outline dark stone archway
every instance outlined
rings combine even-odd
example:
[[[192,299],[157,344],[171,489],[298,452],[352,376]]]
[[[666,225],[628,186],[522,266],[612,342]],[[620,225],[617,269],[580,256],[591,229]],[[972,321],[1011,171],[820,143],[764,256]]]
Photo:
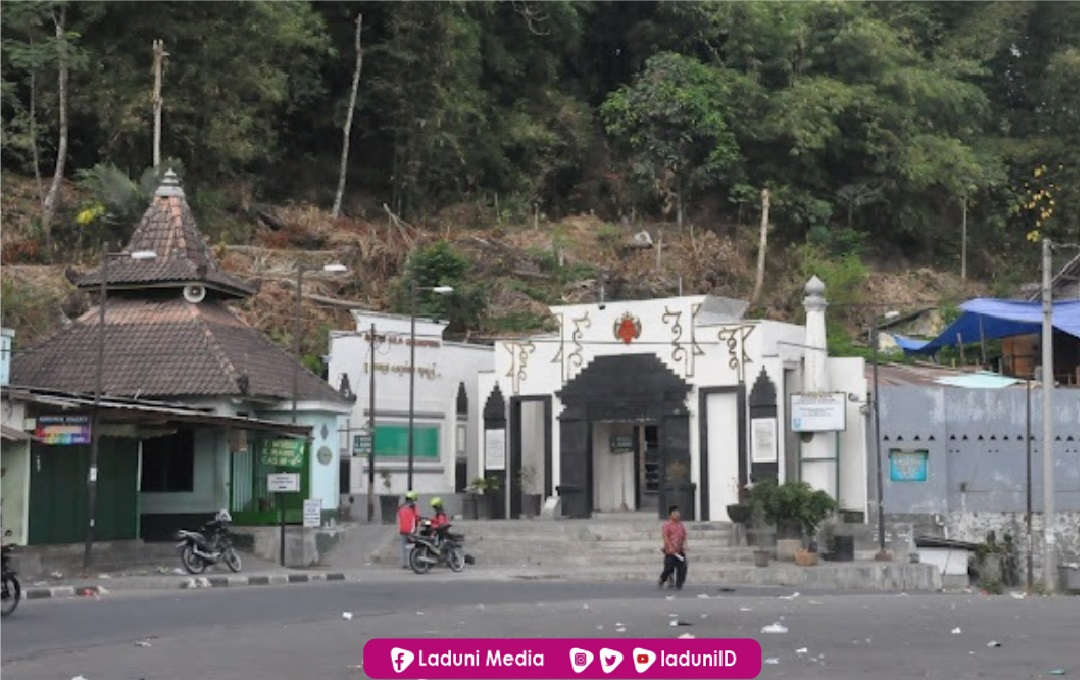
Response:
[[[560,482],[557,491],[561,497],[563,515],[572,518],[589,518],[594,510],[593,483],[592,422],[603,420],[650,422],[659,426],[661,490],[671,483],[688,483],[691,463],[690,448],[689,413],[685,401],[691,386],[671,371],[655,354],[644,354],[598,356],[556,395],[563,404],[560,420]],[[675,463],[681,464],[687,475],[684,480],[667,480],[667,470]],[[665,517],[668,501],[662,492],[659,506],[660,517]],[[682,508],[685,519],[694,519],[694,503]]]

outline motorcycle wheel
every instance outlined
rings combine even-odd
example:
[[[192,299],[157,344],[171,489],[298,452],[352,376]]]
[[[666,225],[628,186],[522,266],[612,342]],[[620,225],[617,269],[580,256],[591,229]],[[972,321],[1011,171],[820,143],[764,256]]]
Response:
[[[227,565],[232,572],[237,573],[241,571],[242,566],[241,559],[238,553],[231,546],[225,549],[224,559]]]
[[[2,593],[2,607],[0,607],[0,616],[6,617],[15,611],[21,599],[21,587],[19,581],[13,576],[3,576]]]
[[[189,544],[184,547],[181,557],[183,566],[187,572],[194,575],[198,575],[203,573],[207,566],[206,562],[199,556],[194,551],[193,547]]]
[[[448,558],[448,565],[451,570],[456,573],[459,573],[463,571],[465,567],[465,555],[463,549],[458,547],[454,547],[450,551]]]
[[[409,553],[409,564],[412,570],[417,574],[421,575],[429,573],[431,569],[431,563],[420,559],[421,557],[425,557],[429,559],[435,559],[429,553],[428,548],[417,546]]]

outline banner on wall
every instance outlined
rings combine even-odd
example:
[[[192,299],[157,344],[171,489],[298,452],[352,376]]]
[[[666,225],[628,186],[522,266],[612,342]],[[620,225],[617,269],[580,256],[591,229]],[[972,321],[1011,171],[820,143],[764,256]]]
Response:
[[[485,431],[485,469],[489,471],[498,471],[505,470],[506,446],[506,429],[489,429]]]
[[[49,445],[83,445],[91,443],[91,420],[89,415],[64,415],[60,416],[38,416],[36,420],[35,436],[43,443]]]

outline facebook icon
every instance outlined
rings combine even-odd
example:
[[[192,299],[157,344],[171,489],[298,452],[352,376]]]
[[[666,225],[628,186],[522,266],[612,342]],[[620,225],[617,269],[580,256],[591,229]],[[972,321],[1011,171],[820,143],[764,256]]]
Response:
[[[411,651],[398,647],[394,647],[391,651],[391,660],[395,673],[401,674],[413,663],[415,656]]]

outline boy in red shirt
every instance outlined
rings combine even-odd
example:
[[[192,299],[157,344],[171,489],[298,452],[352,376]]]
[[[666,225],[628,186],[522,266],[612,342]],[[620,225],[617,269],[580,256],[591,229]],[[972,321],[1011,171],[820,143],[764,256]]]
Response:
[[[664,562],[664,567],[659,579],[658,586],[663,589],[665,583],[675,574],[675,588],[681,591],[687,575],[686,548],[687,537],[685,527],[682,523],[678,506],[673,505],[669,507],[669,518],[662,527]]]

